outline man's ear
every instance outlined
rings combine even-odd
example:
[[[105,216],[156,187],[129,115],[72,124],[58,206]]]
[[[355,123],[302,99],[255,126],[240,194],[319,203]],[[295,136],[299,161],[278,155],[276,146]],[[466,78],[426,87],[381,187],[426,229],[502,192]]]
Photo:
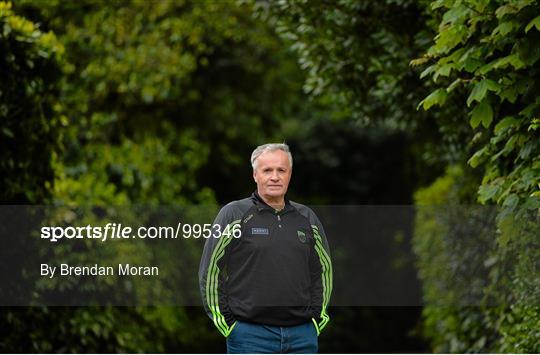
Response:
[[[256,171],[257,170],[253,169],[253,178],[255,182],[257,182],[256,179]]]

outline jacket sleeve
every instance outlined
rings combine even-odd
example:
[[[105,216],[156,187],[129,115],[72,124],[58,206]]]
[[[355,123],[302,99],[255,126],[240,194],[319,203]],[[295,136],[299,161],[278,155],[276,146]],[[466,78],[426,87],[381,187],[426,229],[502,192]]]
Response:
[[[311,306],[313,317],[312,319],[318,334],[322,331],[329,321],[327,309],[332,291],[332,265],[330,255],[329,246],[321,223],[315,214],[311,211],[310,221],[313,234],[313,249],[311,254],[310,263],[311,285],[310,291],[311,295]]]
[[[226,337],[230,334],[235,324],[235,319],[228,305],[228,299],[226,291],[226,284],[227,262],[230,250],[234,240],[232,232],[236,225],[240,225],[240,219],[235,220],[232,211],[232,206],[228,205],[220,210],[212,226],[213,235],[206,240],[199,268],[199,286],[203,304],[207,314],[221,333]]]

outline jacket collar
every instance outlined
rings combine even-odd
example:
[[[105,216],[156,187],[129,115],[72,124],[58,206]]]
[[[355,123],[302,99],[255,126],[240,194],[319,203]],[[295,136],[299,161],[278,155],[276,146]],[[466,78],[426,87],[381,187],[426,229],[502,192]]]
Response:
[[[276,212],[276,210],[271,206],[266,203],[260,196],[256,190],[251,196],[252,202],[256,205],[258,210],[260,211],[264,210],[268,210],[272,212]],[[290,204],[290,202],[285,196],[285,204],[284,208],[280,211],[282,213],[290,211],[295,208]]]

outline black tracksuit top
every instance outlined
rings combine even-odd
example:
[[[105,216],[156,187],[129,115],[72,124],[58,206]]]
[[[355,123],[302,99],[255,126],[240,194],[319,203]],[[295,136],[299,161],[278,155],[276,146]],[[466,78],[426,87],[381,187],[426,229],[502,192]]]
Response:
[[[326,310],[332,289],[332,268],[328,244],[321,223],[312,210],[303,205],[287,200],[284,209],[278,212],[264,202],[255,191],[251,197],[229,203],[221,209],[214,222],[214,227],[223,233],[219,238],[212,237],[206,240],[199,268],[199,282],[202,299],[206,312],[223,335],[228,336],[237,320],[276,326],[290,326],[312,321],[319,333],[329,320]]]

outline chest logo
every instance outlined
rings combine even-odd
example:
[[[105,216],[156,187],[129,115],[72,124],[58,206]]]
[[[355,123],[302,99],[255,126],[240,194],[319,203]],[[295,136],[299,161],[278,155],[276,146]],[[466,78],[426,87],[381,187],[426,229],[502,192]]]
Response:
[[[269,232],[268,228],[251,228],[251,231],[252,235],[269,235]]]
[[[307,242],[307,238],[306,234],[302,231],[298,230],[300,231],[297,231],[297,235],[300,242],[305,243]]]

